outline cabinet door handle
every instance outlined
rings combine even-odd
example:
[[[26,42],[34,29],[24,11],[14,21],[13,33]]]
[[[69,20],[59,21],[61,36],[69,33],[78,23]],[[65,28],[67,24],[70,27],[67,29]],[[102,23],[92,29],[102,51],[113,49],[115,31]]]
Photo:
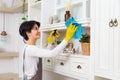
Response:
[[[114,25],[114,23],[112,19],[111,20],[109,23],[109,27],[113,27]]]
[[[118,22],[116,18],[114,21],[114,26],[117,27],[118,26]]]
[[[65,64],[62,62],[59,64],[63,66]]]
[[[48,62],[50,62],[49,58],[47,61]]]
[[[79,65],[76,67],[79,69],[83,68]]]

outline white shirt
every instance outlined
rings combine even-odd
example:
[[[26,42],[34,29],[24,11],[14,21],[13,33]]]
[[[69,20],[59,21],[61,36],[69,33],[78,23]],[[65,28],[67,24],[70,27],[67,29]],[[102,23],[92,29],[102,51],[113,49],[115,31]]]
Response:
[[[62,51],[65,47],[67,45],[67,41],[63,40],[59,45],[52,50],[44,49],[36,47],[38,46],[32,45],[28,45],[26,44],[24,48],[24,50],[26,46],[25,55],[25,74],[29,77],[31,78],[32,77],[36,74],[37,68],[37,62],[40,60],[37,58],[42,57],[40,58],[47,57],[54,57],[58,55],[58,52],[59,54],[61,50]]]

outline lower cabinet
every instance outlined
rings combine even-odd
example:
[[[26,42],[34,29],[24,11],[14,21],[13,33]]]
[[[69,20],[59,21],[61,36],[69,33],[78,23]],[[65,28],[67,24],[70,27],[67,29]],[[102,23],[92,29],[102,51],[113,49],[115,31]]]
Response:
[[[67,60],[57,59],[55,59],[54,72],[57,72],[62,74],[63,73],[69,73],[69,62],[68,64]]]
[[[81,77],[88,78],[89,72],[90,72],[89,69],[89,63],[88,59],[82,58],[71,58],[70,61],[70,74],[75,75],[77,78]]]
[[[53,67],[54,63],[53,60],[54,62],[54,58],[44,58],[43,63],[44,65],[43,66],[44,70],[48,70],[52,71],[54,66]]]
[[[90,70],[89,67],[90,69],[89,64],[89,57],[84,56],[80,57],[68,56],[70,57],[61,56],[59,56],[53,59],[51,58],[45,58],[44,61],[44,70],[48,70],[62,75],[74,78],[80,80],[89,80],[89,74]],[[49,60],[51,61],[48,61]]]

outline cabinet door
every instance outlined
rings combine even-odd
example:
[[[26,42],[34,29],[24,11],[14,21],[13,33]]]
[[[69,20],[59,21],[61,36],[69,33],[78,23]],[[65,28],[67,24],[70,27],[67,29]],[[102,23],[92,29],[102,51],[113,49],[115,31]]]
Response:
[[[95,71],[96,75],[100,75],[104,77],[110,77],[114,75],[112,75],[113,73],[113,28],[109,26],[109,23],[113,16],[113,0],[97,0],[96,3],[96,23],[95,28],[96,26],[95,31]]]
[[[52,71],[53,70],[54,60],[53,58],[44,58],[44,70],[48,70]]]
[[[115,4],[114,13],[114,21],[115,21],[114,28],[114,51],[115,57],[114,55],[115,60],[114,64],[115,62],[115,73],[117,73],[117,75],[119,78],[120,80],[120,0],[114,0]],[[116,19],[116,22],[115,20]]]

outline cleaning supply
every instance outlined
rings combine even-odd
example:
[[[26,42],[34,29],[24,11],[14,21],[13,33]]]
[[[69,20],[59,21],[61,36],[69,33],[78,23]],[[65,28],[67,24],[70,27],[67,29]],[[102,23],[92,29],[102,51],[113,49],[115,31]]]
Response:
[[[47,43],[52,44],[54,42],[55,38],[59,38],[60,36],[59,32],[57,31],[59,30],[53,30],[52,32],[51,30],[49,37],[47,39]]]
[[[71,22],[70,25],[68,27],[65,38],[64,39],[68,41],[71,40],[71,39],[73,36],[78,27],[74,25],[73,26]]]
[[[72,22],[72,26],[73,25],[79,26],[78,27],[74,35],[73,34],[73,39],[78,39],[82,38],[83,29],[81,24],[80,24],[72,17],[70,17],[65,23],[66,27],[68,27]]]
[[[66,11],[66,12],[64,16],[64,20],[67,21],[71,16],[70,11]]]
[[[59,32],[57,31],[59,30],[54,30],[54,33],[52,34],[55,38],[59,38],[60,36]]]

